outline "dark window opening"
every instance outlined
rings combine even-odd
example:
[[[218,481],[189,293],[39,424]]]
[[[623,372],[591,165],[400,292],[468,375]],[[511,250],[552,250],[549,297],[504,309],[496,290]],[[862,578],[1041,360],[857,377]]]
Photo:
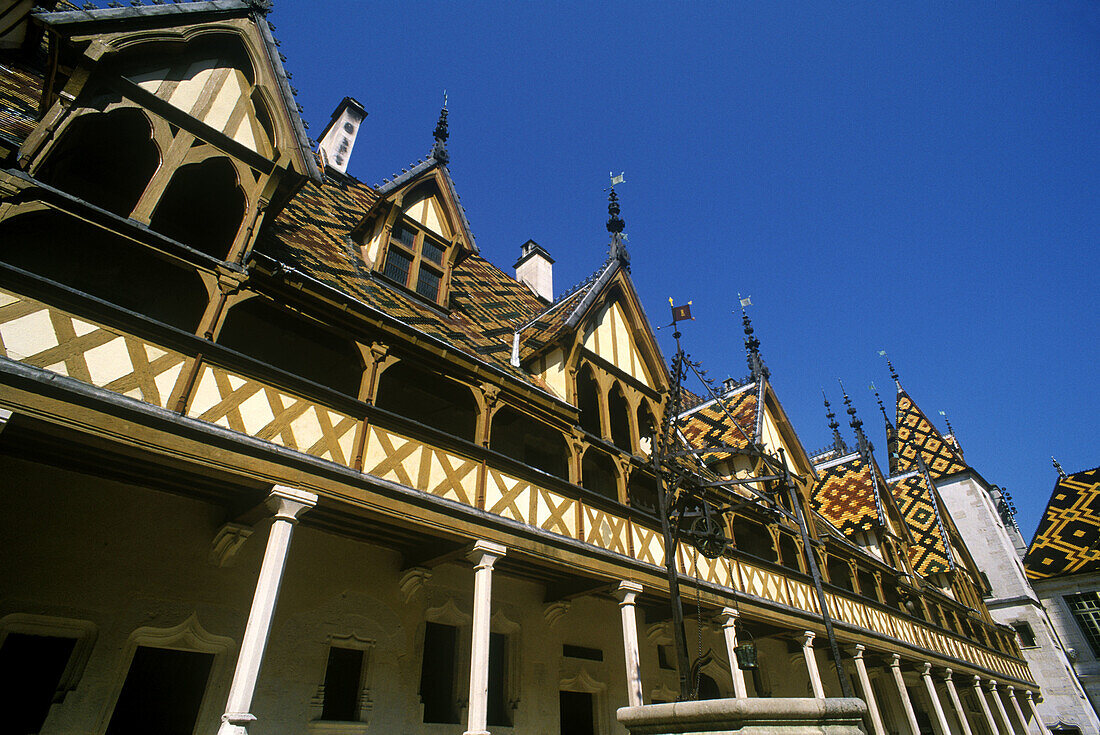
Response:
[[[109,113],[90,113],[76,118],[64,131],[61,140],[36,175],[43,182],[125,218],[130,215],[160,163],[160,153],[152,138],[152,127],[143,112],[131,108],[115,110]]]
[[[636,421],[640,439],[652,439],[655,435],[657,431],[657,423],[652,413],[644,400],[639,403],[636,413]]]
[[[456,650],[458,629],[452,626],[428,622],[425,629],[424,647],[419,694],[424,707],[423,722],[455,724],[459,723],[459,715],[456,703],[455,687]]]
[[[487,712],[487,725],[511,727],[510,709],[507,694],[507,668],[508,640],[506,635],[498,633],[490,633],[489,647]]]
[[[1020,622],[1012,623],[1011,626],[1016,633],[1020,647],[1033,647],[1037,644],[1034,632],[1030,625],[1026,622]]]
[[[568,479],[568,448],[564,437],[560,432],[545,424],[506,405],[494,415],[491,429],[490,448],[527,465],[563,479]]]
[[[229,160],[223,157],[213,157],[201,162],[182,166],[174,173],[159,202],[150,221],[151,229],[220,260],[226,259],[242,223],[246,207],[245,195],[238,184],[237,171]]]
[[[475,437],[478,411],[476,402],[470,389],[462,384],[415,366],[408,360],[402,360],[384,370],[379,380],[376,406],[471,442]]]
[[[763,525],[736,514],[733,521],[733,534],[736,547],[739,551],[770,561],[777,561],[776,551],[773,540],[771,535]]]
[[[628,493],[630,505],[651,513],[656,513],[658,509],[658,501],[656,481],[653,476],[635,469],[631,474],[628,483]]]
[[[616,385],[611,391],[608,398],[610,423],[612,442],[618,447],[626,452],[633,453],[633,449],[630,431],[629,420],[630,411],[629,406],[620,388]]]
[[[61,637],[32,635],[11,632],[7,635],[0,649],[0,681],[6,682],[0,689],[0,710],[7,725],[2,730],[14,734],[37,733],[42,728],[52,704],[60,699],[59,685],[76,644],[76,639]]]
[[[281,308],[261,297],[253,297],[231,308],[216,342],[220,344],[280,369],[354,398],[358,396],[363,370],[362,358],[355,343],[327,330],[319,324],[295,313]]]
[[[851,576],[851,569],[846,560],[835,556],[829,556],[826,564],[828,577],[831,584],[846,590],[853,591],[853,586]]]
[[[389,278],[404,286],[408,286],[408,280],[413,260],[412,257],[395,248],[391,248],[387,256],[384,273]]]
[[[801,571],[799,550],[797,544],[792,536],[786,533],[781,533],[779,537],[779,545],[781,557],[781,562],[784,566],[797,571]]]
[[[208,294],[198,274],[160,257],[149,249],[82,221],[59,212],[43,211],[15,217],[0,224],[0,259],[11,265],[193,334],[207,306]]]
[[[442,275],[428,268],[422,266],[419,272],[416,289],[419,294],[434,301],[438,299]]]
[[[658,665],[660,669],[667,670],[676,670],[676,656],[672,649],[672,646],[664,645],[657,645],[657,651]]]
[[[194,729],[214,658],[213,654],[138,646],[107,729],[107,735],[136,735],[153,732],[163,735],[190,735]]]
[[[577,376],[577,406],[580,412],[580,422],[581,428],[593,435],[602,436],[601,422],[600,418],[599,387],[589,367],[580,370]]]
[[[603,651],[601,649],[575,645],[563,644],[562,653],[564,657],[595,661],[604,661]]]
[[[591,446],[584,454],[582,460],[582,487],[595,493],[614,500],[618,500],[617,474],[613,460],[605,453]]]
[[[560,728],[561,735],[595,735],[596,731],[595,722],[595,704],[592,693],[560,691],[559,696]]]
[[[360,649],[351,649],[334,646],[330,648],[324,683],[324,695],[321,719],[335,721],[359,721],[359,696],[361,688],[364,658],[364,651]]]
[[[901,609],[901,599],[896,584],[889,582],[884,582],[882,586],[884,597],[884,603],[888,606],[895,609]]]
[[[860,587],[860,592],[863,596],[877,601],[879,598],[875,581],[875,577],[872,573],[865,569],[860,568],[857,573]]]

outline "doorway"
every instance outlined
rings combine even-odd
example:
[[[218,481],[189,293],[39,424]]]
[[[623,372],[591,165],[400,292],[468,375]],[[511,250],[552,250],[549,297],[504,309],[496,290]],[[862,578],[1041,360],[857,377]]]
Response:
[[[127,735],[154,732],[164,735],[190,735],[194,731],[215,654],[139,646],[136,651],[106,731],[107,735]]]
[[[595,718],[595,705],[594,694],[587,692],[579,692],[561,691],[559,695],[560,711],[560,735],[596,735]]]

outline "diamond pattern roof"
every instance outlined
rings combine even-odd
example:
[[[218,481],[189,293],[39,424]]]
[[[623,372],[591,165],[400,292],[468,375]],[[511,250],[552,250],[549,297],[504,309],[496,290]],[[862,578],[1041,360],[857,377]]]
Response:
[[[1056,483],[1050,499],[1024,560],[1024,564],[1028,578],[1039,579],[1100,571],[1100,467],[1067,475]]]

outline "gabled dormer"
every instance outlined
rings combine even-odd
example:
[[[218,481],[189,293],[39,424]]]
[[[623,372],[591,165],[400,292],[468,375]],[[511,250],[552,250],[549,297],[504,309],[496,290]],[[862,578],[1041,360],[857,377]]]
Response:
[[[446,166],[446,108],[443,108],[435,133],[436,144],[429,157],[377,189],[378,198],[350,237],[359,245],[364,264],[385,282],[445,308],[448,304],[452,270],[459,262],[478,251]]]
[[[19,165],[33,178],[83,203],[131,220],[220,261],[241,261],[266,217],[273,216],[307,179],[321,180],[261,2],[223,1],[41,13],[34,18],[50,32],[52,55],[41,104],[46,113],[19,151]]]

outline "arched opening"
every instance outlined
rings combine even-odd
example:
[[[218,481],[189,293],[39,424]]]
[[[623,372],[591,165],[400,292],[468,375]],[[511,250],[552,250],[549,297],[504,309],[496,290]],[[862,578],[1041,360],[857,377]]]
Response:
[[[718,699],[722,698],[720,689],[716,681],[706,673],[700,672],[699,677],[697,697],[698,700],[703,700]]]
[[[197,328],[208,301],[208,294],[198,273],[160,257],[154,251],[58,211],[39,211],[15,217],[0,223],[0,261],[191,333]]]
[[[602,436],[599,401],[599,387],[592,370],[589,366],[585,366],[577,374],[577,406],[580,412],[580,424],[581,428],[593,435]]]
[[[777,561],[776,551],[771,535],[763,525],[740,515],[734,515],[732,527],[735,544],[739,551],[770,561]]]
[[[363,368],[362,359],[355,343],[326,330],[323,326],[296,313],[284,309],[261,297],[253,297],[231,308],[217,339],[217,343],[282,370],[354,398],[358,397]]]
[[[475,437],[478,410],[476,402],[470,389],[464,385],[439,374],[420,369],[408,360],[403,360],[386,369],[379,378],[376,406],[460,438],[473,441]]]
[[[873,573],[863,568],[859,568],[857,573],[860,587],[860,593],[865,597],[878,601],[879,597],[877,587]]]
[[[800,555],[797,544],[792,536],[787,533],[781,533],[779,537],[779,549],[781,558],[781,562],[784,566],[796,571],[801,571],[799,559]]]
[[[509,406],[504,406],[493,416],[490,440],[490,448],[522,463],[563,479],[568,479],[568,449],[565,438],[559,431]]]
[[[634,469],[630,476],[627,489],[629,501],[631,506],[655,515],[658,510],[658,501],[656,483],[654,476]]]
[[[608,400],[610,425],[612,442],[618,447],[627,452],[633,453],[633,449],[629,424],[630,416],[629,405],[620,386],[616,384],[611,389]]]
[[[655,418],[646,401],[642,399],[639,403],[636,413],[636,423],[638,430],[640,449],[642,453],[648,455],[651,451],[652,439],[656,434],[658,430],[658,425]]]
[[[830,555],[827,560],[826,567],[829,580],[831,584],[846,590],[853,591],[853,586],[851,574],[851,569],[847,561],[839,557]]]
[[[591,446],[582,457],[582,487],[595,493],[614,500],[618,500],[617,475],[614,463],[609,455]]]
[[[246,206],[245,196],[238,183],[237,171],[229,160],[223,157],[213,157],[200,162],[183,166],[176,171],[162,196],[150,221],[150,228],[164,235],[221,260],[225,259],[241,226]]]
[[[65,130],[61,139],[37,173],[39,179],[49,185],[123,217],[130,215],[160,163],[160,153],[152,137],[152,128],[144,113],[134,108],[123,108],[107,113],[89,113],[76,118]]]

